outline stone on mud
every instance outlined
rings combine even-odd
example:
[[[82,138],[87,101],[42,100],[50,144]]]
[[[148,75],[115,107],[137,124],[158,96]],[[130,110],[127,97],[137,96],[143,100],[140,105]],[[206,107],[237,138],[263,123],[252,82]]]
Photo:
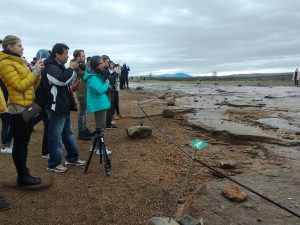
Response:
[[[222,192],[225,197],[233,201],[240,202],[245,201],[247,198],[247,194],[244,192],[238,187],[232,184],[229,184],[224,188]]]
[[[133,138],[146,138],[151,136],[152,134],[152,128],[151,128],[148,126],[132,126],[126,129],[126,130],[128,137]]]
[[[232,169],[236,168],[237,163],[236,162],[232,160],[227,160],[229,161],[222,161],[220,164],[220,168],[225,169]]]
[[[136,90],[141,90],[145,87],[143,86],[138,86],[137,85]]]
[[[195,219],[189,215],[185,215],[178,221],[180,224],[181,225],[201,225],[201,222]]]
[[[169,97],[164,100],[166,100],[166,104],[172,106],[176,105],[175,104],[175,98],[173,97]]]
[[[175,112],[173,110],[169,109],[165,109],[164,111],[163,109],[163,116],[167,118],[173,118],[175,116]]]
[[[168,218],[157,217],[153,217],[150,219],[149,220],[147,225],[180,225],[179,223],[172,219],[170,220],[169,216]]]

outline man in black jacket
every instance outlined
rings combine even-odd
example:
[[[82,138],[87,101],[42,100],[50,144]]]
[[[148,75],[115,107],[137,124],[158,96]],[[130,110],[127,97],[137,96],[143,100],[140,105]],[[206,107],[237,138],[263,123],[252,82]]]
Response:
[[[76,62],[70,62],[70,66],[67,70],[64,65],[68,60],[68,46],[64,44],[59,43],[54,45],[49,58],[44,62],[45,66],[42,76],[42,85],[47,96],[47,112],[49,120],[48,133],[48,148],[50,157],[48,161],[48,166],[47,170],[59,173],[66,172],[67,168],[61,164],[62,141],[67,151],[65,165],[84,165],[86,162],[79,159],[78,151],[71,125],[70,111],[77,111],[74,97],[70,85],[72,80],[75,75],[74,70],[80,65]]]

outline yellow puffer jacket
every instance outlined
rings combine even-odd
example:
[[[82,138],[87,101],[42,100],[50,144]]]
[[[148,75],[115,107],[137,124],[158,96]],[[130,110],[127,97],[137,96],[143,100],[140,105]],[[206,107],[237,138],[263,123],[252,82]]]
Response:
[[[37,78],[34,74],[32,74],[27,66],[20,57],[10,55],[0,51],[0,79],[2,80],[8,91],[9,96],[8,105],[11,105],[11,103],[25,107],[32,105],[35,90],[39,84],[41,78]]]

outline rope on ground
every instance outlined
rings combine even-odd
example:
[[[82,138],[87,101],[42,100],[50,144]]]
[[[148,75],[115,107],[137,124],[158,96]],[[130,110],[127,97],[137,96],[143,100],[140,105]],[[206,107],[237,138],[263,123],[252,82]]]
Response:
[[[172,143],[188,157],[194,161],[206,167],[221,177],[223,177],[233,182],[251,192],[263,199],[280,208],[299,218],[300,218],[300,214],[289,209],[284,206],[259,193],[251,188],[239,182],[233,178],[228,176],[225,174],[215,169],[206,163],[198,159],[193,155],[192,155],[185,150],[169,135],[151,119],[142,107],[141,105],[138,105],[141,110],[152,124]]]

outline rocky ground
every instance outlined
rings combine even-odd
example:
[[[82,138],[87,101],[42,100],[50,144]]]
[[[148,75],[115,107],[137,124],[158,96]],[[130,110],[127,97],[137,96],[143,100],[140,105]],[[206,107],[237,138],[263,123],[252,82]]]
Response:
[[[154,216],[179,218],[184,214],[188,214],[198,219],[202,218],[205,224],[300,224],[300,220],[245,190],[249,197],[246,201],[238,203],[229,200],[222,196],[222,189],[231,182],[218,178],[205,167],[190,160],[177,148],[167,140],[165,136],[146,118],[138,107],[138,102],[157,124],[188,152],[195,152],[189,145],[197,137],[209,143],[207,147],[196,154],[198,158],[294,211],[299,213],[300,195],[299,160],[300,156],[297,134],[288,132],[288,138],[277,135],[274,142],[244,136],[238,139],[237,132],[219,131],[214,133],[215,127],[209,126],[201,120],[190,119],[198,113],[199,107],[186,106],[187,99],[193,102],[212,102],[216,105],[216,99],[210,100],[213,95],[204,93],[195,96],[176,91],[124,90],[121,94],[121,112],[128,117],[117,121],[118,129],[105,131],[106,144],[112,151],[112,172],[110,177],[105,176],[103,165],[99,165],[99,158],[94,154],[88,173],[83,175],[83,168],[71,166],[65,174],[57,174],[46,172],[47,161],[41,158],[41,146],[42,124],[38,124],[32,136],[29,148],[28,165],[33,174],[41,176],[45,181],[50,182],[51,186],[36,190],[21,189],[15,186],[15,169],[10,155],[0,154],[1,185],[0,192],[12,203],[12,209],[0,213],[0,224],[86,224],[125,225],[147,224],[147,220]],[[134,140],[128,138],[125,129],[130,126],[142,124],[154,127],[152,137],[146,139]],[[236,109],[222,112],[224,121],[248,121],[241,124],[253,122],[253,120],[246,120],[241,110],[235,114]],[[90,142],[77,141],[81,159],[87,160],[89,154]],[[237,165],[231,169],[220,169],[220,163],[232,159]],[[168,108],[175,111],[175,118],[165,118],[161,115],[163,110]],[[174,96],[177,102],[175,106],[166,106],[165,97]],[[72,114],[74,132],[77,133],[76,114]],[[90,130],[94,127],[92,114],[88,118]],[[258,115],[258,109],[246,115]],[[185,178],[190,167],[191,171],[187,180]],[[274,133],[263,130],[274,138]],[[285,144],[290,141],[295,144]],[[280,129],[271,129],[273,132]]]

